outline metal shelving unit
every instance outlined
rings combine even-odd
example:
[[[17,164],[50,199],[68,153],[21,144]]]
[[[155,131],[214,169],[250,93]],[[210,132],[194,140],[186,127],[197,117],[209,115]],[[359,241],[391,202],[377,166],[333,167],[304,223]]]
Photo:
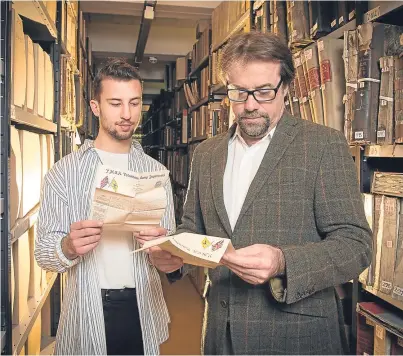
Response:
[[[8,207],[9,203],[8,188],[8,165],[10,147],[9,146],[9,124],[8,120],[10,107],[10,88],[11,60],[10,56],[11,52],[11,2],[1,1],[1,42],[0,46],[1,58],[1,83],[0,128],[0,143],[1,147],[0,158],[0,197],[2,205],[0,220],[1,268],[1,346],[2,354],[11,354],[12,348],[11,342],[12,338],[11,311],[11,297],[10,262],[11,258],[10,254],[9,237],[9,211]]]

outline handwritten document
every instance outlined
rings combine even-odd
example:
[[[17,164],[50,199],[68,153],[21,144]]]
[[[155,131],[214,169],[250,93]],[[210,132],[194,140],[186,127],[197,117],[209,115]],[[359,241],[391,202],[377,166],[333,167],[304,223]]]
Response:
[[[166,192],[164,186],[169,178],[169,170],[164,170],[155,172],[139,173],[129,171],[117,170],[105,165],[100,165],[96,173],[95,190],[92,206],[91,218],[95,220],[104,221],[103,230],[128,231],[135,232],[159,226],[167,205],[167,201]]]
[[[132,252],[135,253],[154,246],[157,246],[164,250],[169,252],[173,255],[182,258],[185,263],[193,265],[211,268],[217,267],[220,263],[220,260],[228,248],[234,250],[230,239],[189,233],[181,233],[181,234],[163,237],[144,243],[143,247]]]

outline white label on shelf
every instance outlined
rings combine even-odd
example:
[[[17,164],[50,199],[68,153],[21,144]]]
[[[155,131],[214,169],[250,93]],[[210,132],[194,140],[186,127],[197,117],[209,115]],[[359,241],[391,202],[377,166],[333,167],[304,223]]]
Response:
[[[306,61],[307,60],[313,59],[312,58],[312,49],[308,49],[304,51]]]
[[[376,335],[379,339],[383,340],[384,338],[385,330],[384,328],[377,324],[376,325]]]
[[[317,21],[312,28],[312,30],[313,32],[317,30],[318,26],[318,25]]]
[[[376,145],[371,145],[366,147],[369,147],[368,156],[374,156],[376,157],[380,155],[380,146]]]
[[[323,51],[324,49],[324,43],[321,39],[319,42],[318,40],[318,51]]]
[[[340,24],[344,22],[344,18],[342,15],[339,19],[339,24]]]
[[[301,65],[301,61],[300,57],[296,57],[295,60],[295,67],[299,67]]]
[[[349,13],[349,21],[353,19],[355,15],[355,9],[353,10]]]
[[[309,98],[306,97],[302,98],[302,103],[306,103],[308,99]]]
[[[331,23],[331,27],[335,27],[337,23],[337,21],[335,18]]]
[[[393,292],[395,294],[400,295],[398,296],[403,296],[403,288],[402,288],[395,286]]]
[[[381,100],[380,102],[381,106],[386,106],[387,105],[387,101],[385,100]]]
[[[371,10],[364,14],[364,23],[368,23],[368,22],[372,21],[380,16],[380,6],[377,6],[377,7]]]
[[[291,7],[294,7],[295,3],[295,1],[291,1],[291,5],[290,3]]]
[[[358,131],[356,132],[355,133],[355,139],[362,139],[364,138],[364,134],[363,131]]]
[[[359,88],[365,88],[365,82],[359,82]]]
[[[285,102],[286,107],[287,106],[291,105],[290,104],[288,100],[286,101]]]
[[[386,136],[386,131],[384,130],[380,130],[382,131],[377,131],[377,137],[380,138],[385,138]]]
[[[393,241],[392,240],[388,240],[386,244],[387,246],[387,248],[393,248]]]

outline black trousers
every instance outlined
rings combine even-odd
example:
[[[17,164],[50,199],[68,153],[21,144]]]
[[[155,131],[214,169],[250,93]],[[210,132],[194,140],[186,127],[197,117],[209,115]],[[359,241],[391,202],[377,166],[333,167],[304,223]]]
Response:
[[[103,308],[105,325],[107,349],[107,355],[144,355],[142,335],[141,327],[135,289],[107,290],[102,289]]]

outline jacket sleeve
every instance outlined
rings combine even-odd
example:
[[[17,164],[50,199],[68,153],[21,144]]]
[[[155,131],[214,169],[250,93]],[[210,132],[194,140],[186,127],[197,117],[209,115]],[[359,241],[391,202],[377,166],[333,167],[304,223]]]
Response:
[[[270,281],[270,287],[273,295],[278,301],[290,304],[307,297],[323,289],[344,283],[358,276],[370,264],[372,251],[372,233],[366,219],[362,200],[358,184],[356,169],[346,141],[341,132],[333,130],[322,156],[315,184],[314,211],[318,233],[323,237],[322,241],[301,246],[280,246],[285,256],[286,268],[285,278],[275,278]]]
[[[194,152],[191,167],[189,183],[188,187],[183,211],[182,222],[178,228],[176,233],[178,234],[186,232],[201,234],[206,234],[200,205],[199,192],[199,175],[201,160],[201,155],[199,147],[197,147]],[[197,267],[186,264],[182,268],[180,274],[175,274],[175,280],[181,278]]]
[[[40,207],[37,225],[37,235],[35,247],[35,257],[39,266],[45,270],[62,273],[81,261],[80,257],[70,261],[63,253],[61,245],[62,239],[70,232],[70,224],[67,201],[52,189],[52,185],[47,176],[46,177],[42,189]]]

